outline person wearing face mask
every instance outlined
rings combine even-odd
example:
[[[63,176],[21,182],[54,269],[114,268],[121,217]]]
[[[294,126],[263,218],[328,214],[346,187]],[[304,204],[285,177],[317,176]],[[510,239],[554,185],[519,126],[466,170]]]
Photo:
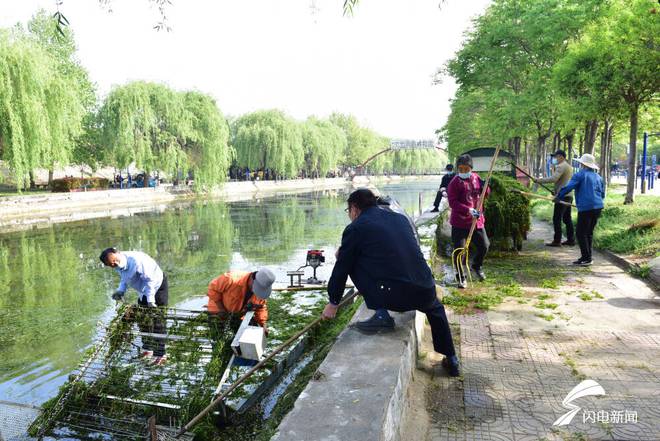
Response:
[[[115,248],[106,248],[101,254],[99,258],[104,265],[115,269],[120,276],[120,283],[112,298],[117,301],[122,301],[129,286],[133,288],[138,292],[138,305],[143,308],[154,309],[158,307],[166,307],[168,303],[168,285],[167,278],[155,260],[145,253],[137,251],[119,251]],[[143,347],[140,356],[144,358],[155,357],[154,364],[160,365],[166,362],[165,345],[165,340],[151,337],[142,337]],[[166,334],[166,324],[161,314],[155,313],[150,315],[149,319],[140,321],[139,325],[141,332],[160,334]]]
[[[474,232],[471,240],[477,249],[472,258],[471,269],[480,281],[484,281],[486,277],[482,269],[483,262],[488,250],[490,243],[485,230],[485,219],[483,213],[477,210],[482,189],[485,184],[478,174],[472,171],[473,165],[471,156],[466,154],[460,156],[457,161],[457,176],[451,181],[447,190],[449,207],[451,208],[450,221],[452,242],[455,249],[464,247],[473,221],[477,220]],[[459,288],[466,288],[466,279],[457,270],[456,279]],[[455,269],[459,268],[459,262],[452,262]],[[486,197],[491,192],[489,187],[485,193]]]
[[[378,199],[370,189],[359,189],[349,194],[346,210],[351,222],[344,230],[341,243],[336,255],[337,259],[327,286],[329,301],[322,313],[322,319],[334,319],[349,276],[364,300],[367,308],[374,310],[373,316],[367,320],[356,322],[355,327],[366,334],[394,330],[394,320],[387,310],[402,312],[416,310],[425,313],[430,324],[434,350],[446,356],[441,363],[451,376],[459,376],[459,364],[444,307],[437,297],[433,275],[421,251],[414,232],[407,217],[393,210],[378,208]]]
[[[547,246],[558,247],[563,245],[574,246],[575,240],[574,229],[571,214],[571,206],[557,202],[554,204],[553,217],[554,237],[552,242],[546,244]],[[558,150],[550,156],[552,156],[552,162],[554,169],[552,175],[546,178],[533,178],[536,183],[554,183],[554,195],[558,194],[561,188],[565,186],[570,180],[573,174],[572,166],[566,160],[566,153],[562,150]],[[562,222],[565,224],[567,240],[562,243]],[[572,196],[565,196],[561,201],[572,203]]]

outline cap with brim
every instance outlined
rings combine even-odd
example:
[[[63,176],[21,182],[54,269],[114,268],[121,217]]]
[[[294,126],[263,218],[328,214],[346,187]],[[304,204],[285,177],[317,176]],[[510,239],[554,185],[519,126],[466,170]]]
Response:
[[[553,157],[554,157],[559,155],[565,158],[567,157],[566,152],[560,149],[549,155]]]
[[[599,170],[599,167],[596,163],[595,158],[593,155],[584,153],[581,158],[574,159],[577,161],[577,162],[587,167],[597,170]]]
[[[271,294],[272,290],[272,285],[275,281],[275,275],[270,269],[266,268],[260,268],[256,273],[253,282],[252,290],[254,294],[258,297],[262,299],[268,299]]]

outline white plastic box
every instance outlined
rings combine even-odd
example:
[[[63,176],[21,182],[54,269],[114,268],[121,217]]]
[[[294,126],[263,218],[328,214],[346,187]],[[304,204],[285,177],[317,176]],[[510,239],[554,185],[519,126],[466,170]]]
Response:
[[[239,338],[239,345],[242,359],[243,358],[260,361],[263,356],[265,341],[263,328],[259,326],[247,326]]]

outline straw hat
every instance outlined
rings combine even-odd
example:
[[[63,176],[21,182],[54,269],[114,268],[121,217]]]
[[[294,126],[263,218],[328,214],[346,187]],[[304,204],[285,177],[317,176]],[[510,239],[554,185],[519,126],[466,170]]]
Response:
[[[577,161],[577,162],[587,167],[597,170],[599,169],[599,167],[596,163],[595,157],[592,154],[584,153],[581,158],[574,159]]]

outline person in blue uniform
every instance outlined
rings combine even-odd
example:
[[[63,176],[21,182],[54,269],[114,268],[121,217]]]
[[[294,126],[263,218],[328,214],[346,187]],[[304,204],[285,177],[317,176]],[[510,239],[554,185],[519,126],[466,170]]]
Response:
[[[434,350],[445,355],[442,364],[451,376],[459,376],[459,365],[444,307],[437,297],[433,275],[423,255],[407,218],[402,214],[379,208],[376,196],[369,189],[358,189],[349,195],[347,211],[351,222],[344,230],[341,245],[337,253],[337,259],[328,283],[329,302],[322,313],[324,319],[334,318],[345,289],[348,275],[364,299],[368,308],[376,311],[371,318],[356,324],[357,329],[369,332],[394,329],[394,321],[387,310],[403,312],[417,309],[427,315],[432,332]]]

